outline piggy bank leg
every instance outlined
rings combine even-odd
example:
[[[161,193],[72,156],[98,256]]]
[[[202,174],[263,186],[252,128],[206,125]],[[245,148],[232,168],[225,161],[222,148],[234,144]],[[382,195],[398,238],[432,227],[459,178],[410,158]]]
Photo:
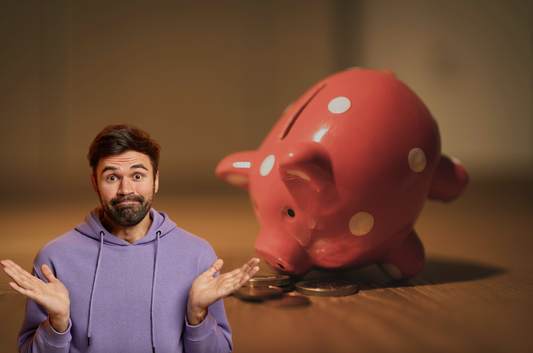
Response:
[[[413,229],[404,240],[393,247],[393,248],[379,263],[380,266],[388,276],[397,281],[402,280],[407,280],[417,275],[421,270],[425,261],[424,248],[415,231]]]

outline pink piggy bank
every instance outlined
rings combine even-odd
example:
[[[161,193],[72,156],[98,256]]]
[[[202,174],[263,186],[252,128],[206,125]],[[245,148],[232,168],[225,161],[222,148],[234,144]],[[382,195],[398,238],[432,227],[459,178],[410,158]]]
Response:
[[[413,227],[427,198],[448,201],[459,195],[468,182],[467,172],[456,159],[441,155],[439,131],[436,122],[421,100],[388,70],[379,71],[355,68],[343,71],[327,77],[313,86],[285,110],[280,119],[257,150],[234,153],[224,158],[216,168],[217,176],[232,185],[249,190],[252,204],[261,226],[260,233],[255,243],[255,249],[262,260],[280,272],[295,276],[302,276],[314,267],[324,269],[346,269],[377,263],[394,280],[410,279],[419,273],[425,261],[423,246]]]

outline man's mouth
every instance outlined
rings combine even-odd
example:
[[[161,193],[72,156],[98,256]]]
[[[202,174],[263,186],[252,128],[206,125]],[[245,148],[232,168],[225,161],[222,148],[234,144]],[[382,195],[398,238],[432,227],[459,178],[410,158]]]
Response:
[[[126,199],[122,199],[114,200],[110,203],[114,206],[118,206],[116,205],[123,206],[132,206],[132,205],[141,203],[143,201],[136,198],[128,198]]]
[[[114,205],[130,205],[135,203],[139,203],[139,201],[131,200],[127,200],[125,201],[119,202]]]

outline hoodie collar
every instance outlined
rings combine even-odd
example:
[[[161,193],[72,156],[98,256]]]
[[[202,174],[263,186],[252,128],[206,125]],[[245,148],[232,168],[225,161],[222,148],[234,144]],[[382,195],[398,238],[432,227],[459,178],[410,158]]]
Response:
[[[152,224],[146,235],[131,244],[122,239],[121,239],[110,233],[102,226],[100,219],[100,212],[104,212],[100,205],[90,212],[88,214],[84,222],[75,227],[77,231],[97,241],[100,241],[100,232],[104,232],[107,236],[104,237],[104,244],[113,244],[123,246],[133,246],[150,242],[155,241],[157,237],[155,233],[160,232],[160,237],[163,237],[176,227],[175,223],[169,219],[167,215],[163,212],[159,212],[152,208],[149,210],[152,220]]]

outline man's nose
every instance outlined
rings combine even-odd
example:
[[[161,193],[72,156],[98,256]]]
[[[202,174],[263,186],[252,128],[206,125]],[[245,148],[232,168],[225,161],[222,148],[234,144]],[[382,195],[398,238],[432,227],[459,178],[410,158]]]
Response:
[[[123,178],[121,181],[120,186],[118,192],[121,195],[128,195],[133,193],[134,191],[133,185],[132,181],[127,178]]]

